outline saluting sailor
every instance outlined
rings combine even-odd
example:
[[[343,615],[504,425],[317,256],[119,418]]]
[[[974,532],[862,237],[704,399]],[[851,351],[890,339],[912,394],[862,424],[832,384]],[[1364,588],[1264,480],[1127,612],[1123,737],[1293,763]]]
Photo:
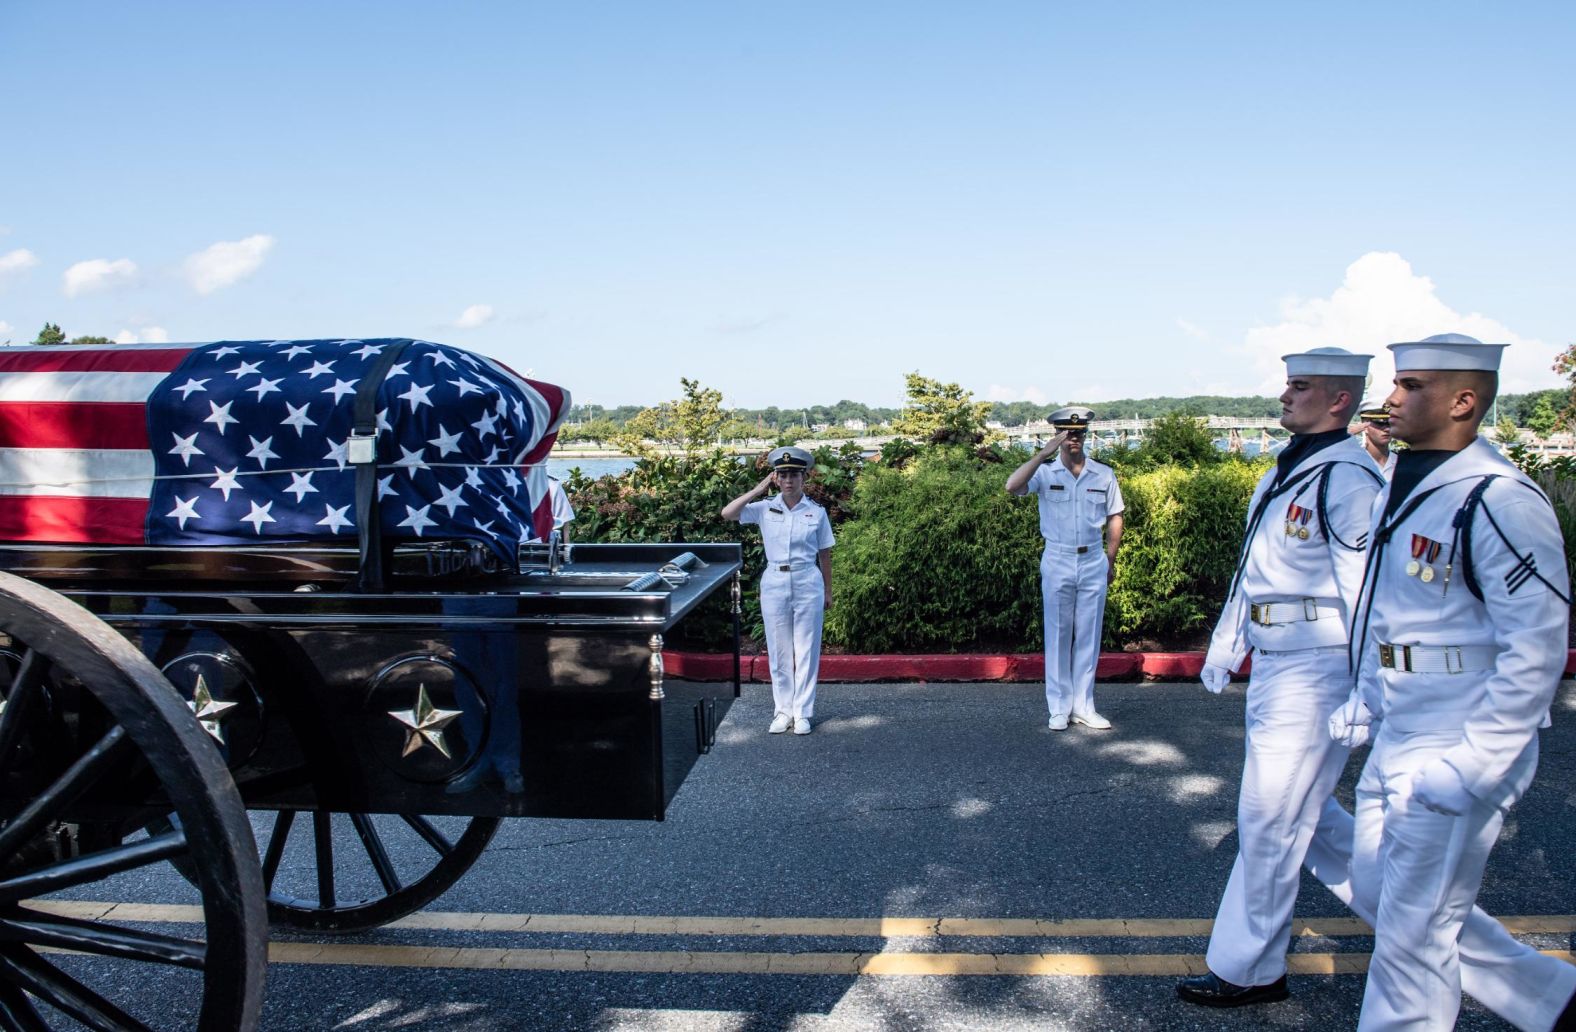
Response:
[[[1565,665],[1569,610],[1566,558],[1556,516],[1542,491],[1476,433],[1497,391],[1502,348],[1456,333],[1420,341],[1392,344],[1397,372],[1388,402],[1394,436],[1405,442],[1392,482],[1376,503],[1363,587],[1354,613],[1352,651],[1356,682],[1352,697],[1329,718],[1329,733],[1348,746],[1372,737],[1372,748],[1358,784],[1352,880],[1361,905],[1377,907],[1374,942],[1359,1029],[1449,1029],[1456,1020],[1463,981],[1457,947],[1506,811],[1526,790],[1537,767],[1539,726],[1544,723]],[[1515,985],[1529,1013],[1515,1022],[1523,1028],[1545,1027],[1576,984],[1576,968],[1522,960]],[[1576,1025],[1573,1004],[1567,1003],[1556,1027]]]
[[[1107,592],[1122,537],[1124,502],[1112,468],[1085,456],[1084,443],[1093,410],[1077,406],[1058,409],[1049,418],[1058,436],[1011,474],[1005,488],[1015,496],[1037,494],[1041,529],[1045,544],[1040,567],[1044,628],[1045,678],[1050,730],[1064,730],[1071,721],[1095,729],[1110,729],[1110,722],[1095,710],[1093,691]]]
[[[836,543],[825,509],[803,494],[807,473],[813,466],[813,455],[804,449],[792,446],[775,448],[767,457],[773,471],[749,491],[729,502],[720,512],[724,519],[760,525],[767,562],[761,578],[760,597],[767,642],[775,713],[768,729],[773,735],[790,730],[799,735],[811,734],[825,609],[832,604],[831,547]],[[760,499],[774,483],[781,493],[769,499]]]
[[[1391,449],[1390,415],[1382,399],[1370,399],[1363,402],[1358,414],[1360,422],[1358,430],[1365,448],[1377,464],[1387,481],[1393,476],[1397,456]]]
[[[1252,651],[1254,664],[1247,692],[1245,756],[1238,810],[1239,849],[1216,917],[1207,954],[1208,973],[1182,980],[1176,990],[1187,1001],[1221,1007],[1279,1000],[1286,996],[1286,957],[1301,868],[1313,837],[1331,833],[1319,820],[1326,806],[1340,810],[1331,797],[1349,753],[1326,735],[1325,718],[1348,696],[1347,626],[1361,583],[1370,512],[1383,480],[1374,459],[1346,430],[1361,398],[1370,357],[1335,348],[1283,356],[1287,374],[1280,422],[1293,436],[1260,481],[1249,504],[1246,533],[1228,597],[1211,639],[1201,679],[1209,690],[1218,694]],[[1339,846],[1338,882],[1345,883],[1351,820],[1342,813],[1345,836]]]

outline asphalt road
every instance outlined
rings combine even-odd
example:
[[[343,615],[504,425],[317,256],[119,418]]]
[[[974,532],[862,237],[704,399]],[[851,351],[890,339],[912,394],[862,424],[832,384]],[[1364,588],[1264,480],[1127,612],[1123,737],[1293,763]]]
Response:
[[[472,871],[416,921],[345,939],[278,934],[262,1028],[284,1030],[957,1030],[1354,1028],[1363,984],[1360,974],[1294,974],[1292,1000],[1243,1012],[1205,1012],[1176,1001],[1172,987],[1179,971],[1195,963],[1236,848],[1233,810],[1240,766],[1242,695],[1210,696],[1196,685],[1100,685],[1099,708],[1116,723],[1112,732],[1046,730],[1042,694],[1032,685],[823,685],[815,734],[767,736],[771,712],[766,686],[748,685],[662,823],[509,820]],[[1576,898],[1576,689],[1568,681],[1555,707],[1556,726],[1544,734],[1540,775],[1501,835],[1480,902],[1497,915],[1570,915]],[[179,1028],[190,996],[130,965],[72,959],[97,978],[124,979],[142,1014]],[[163,866],[105,883],[73,897],[191,904],[194,895]],[[1294,963],[1360,966],[1373,941],[1362,934],[1310,934],[1294,939]],[[1043,953],[1105,969],[1124,963],[1163,974],[1033,975],[1024,966]],[[1339,903],[1306,877],[1298,916],[1341,933]],[[446,914],[744,918],[679,924],[445,916]],[[993,970],[1000,963],[1015,974],[799,974],[793,971],[850,971],[862,953],[887,970]],[[1572,949],[1571,920],[1523,938],[1542,949]],[[1458,1028],[1488,1030],[1510,1027],[1468,1001]],[[883,927],[861,919],[902,917],[927,920]],[[1355,761],[1340,789],[1349,803]],[[1091,922],[1047,927],[1031,920]]]

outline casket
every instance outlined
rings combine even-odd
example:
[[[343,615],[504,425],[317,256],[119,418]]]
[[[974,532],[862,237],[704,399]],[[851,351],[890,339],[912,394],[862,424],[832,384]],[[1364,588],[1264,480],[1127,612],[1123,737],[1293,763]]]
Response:
[[[230,546],[308,542],[356,545],[358,474],[384,542],[473,541],[512,565],[521,542],[546,538],[552,524],[544,462],[571,399],[565,390],[521,377],[494,359],[418,339],[380,338],[0,348],[0,541],[69,545]]]

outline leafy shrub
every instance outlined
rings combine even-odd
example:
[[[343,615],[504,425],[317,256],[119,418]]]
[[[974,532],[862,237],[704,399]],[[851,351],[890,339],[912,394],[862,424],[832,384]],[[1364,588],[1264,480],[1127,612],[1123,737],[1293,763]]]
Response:
[[[1037,576],[1040,540],[1034,502],[1006,494],[1007,473],[1029,453],[1013,450],[1007,464],[984,461],[967,448],[925,448],[902,468],[872,464],[859,477],[849,504],[853,518],[841,528],[834,556],[835,604],[827,618],[826,641],[862,652],[911,651],[955,651],[1039,641],[1040,599]]]

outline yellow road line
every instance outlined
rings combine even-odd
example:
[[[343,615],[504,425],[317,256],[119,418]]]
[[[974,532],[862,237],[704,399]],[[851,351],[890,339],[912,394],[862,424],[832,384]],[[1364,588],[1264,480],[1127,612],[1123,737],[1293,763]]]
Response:
[[[802,953],[501,949],[287,943],[270,944],[269,962],[285,964],[365,966],[441,969],[687,974],[873,976],[1089,976],[1175,977],[1205,973],[1207,966],[1203,955],[1160,954],[1136,955],[1084,954],[873,953]],[[1361,953],[1293,954],[1287,958],[1291,974],[1336,975],[1360,974],[1367,970],[1369,955]],[[1576,965],[1571,951],[1544,951],[1548,954]]]
[[[392,929],[488,932],[701,936],[777,936],[886,938],[989,937],[1104,938],[1203,937],[1211,933],[1211,919],[1029,919],[884,917],[862,918],[791,918],[687,916],[527,914],[432,911],[413,914],[385,926]],[[200,923],[202,910],[196,906],[41,899],[27,905],[46,912],[85,919],[156,923]],[[1502,924],[1513,934],[1576,934],[1576,915],[1531,915],[1500,918]],[[1355,917],[1298,920],[1294,924],[1295,935],[1333,937],[1371,934],[1368,925]]]

